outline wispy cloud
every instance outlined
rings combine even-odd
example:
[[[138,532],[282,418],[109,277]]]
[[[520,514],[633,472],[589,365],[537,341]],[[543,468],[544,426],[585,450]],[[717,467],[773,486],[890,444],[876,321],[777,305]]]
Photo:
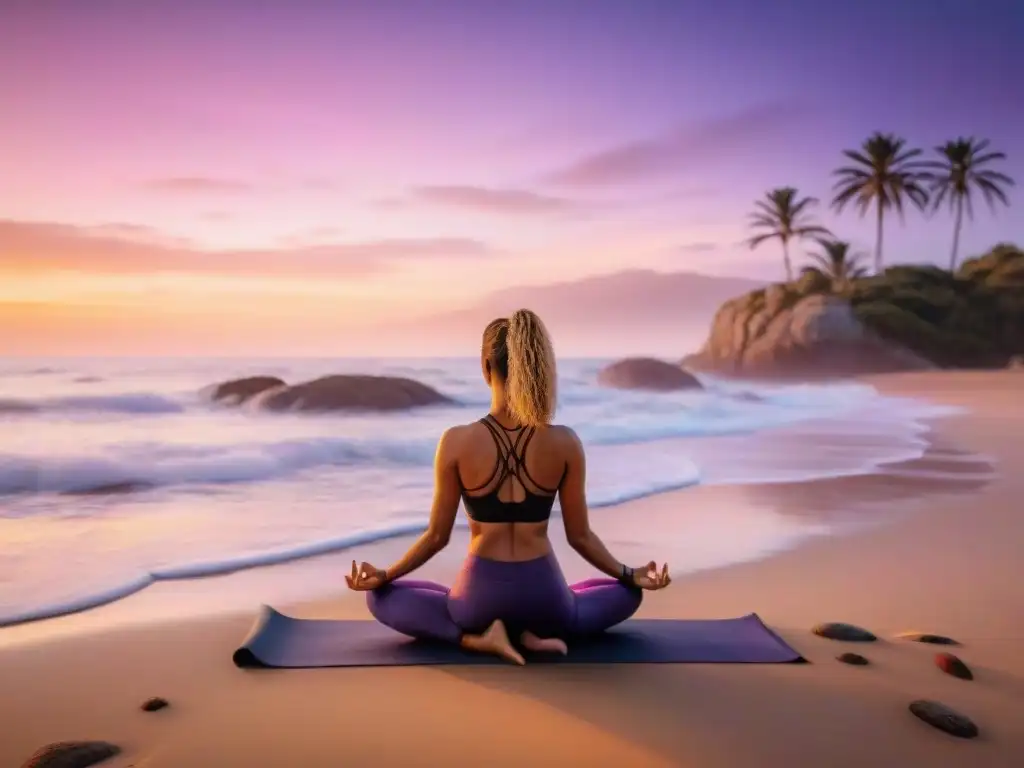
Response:
[[[143,186],[151,191],[168,194],[189,195],[226,195],[243,194],[253,191],[253,184],[240,180],[201,176],[173,176],[148,180]]]
[[[377,202],[384,207],[404,207],[416,205],[429,205],[468,209],[502,215],[553,215],[577,212],[581,207],[579,203],[565,198],[552,196],[522,189],[485,187],[469,185],[427,185],[412,188],[404,197],[388,198]]]
[[[703,167],[727,153],[778,140],[781,131],[792,127],[805,113],[801,107],[786,102],[764,104],[721,117],[683,126],[661,136],[624,143],[580,158],[549,175],[547,181],[558,185],[572,187],[599,187],[636,182],[699,165]]]
[[[172,175],[144,180],[141,185],[143,189],[156,194],[187,196],[232,196],[266,192],[273,193],[337,193],[340,188],[339,182],[334,178],[326,176],[304,176],[293,174],[273,174],[267,177],[256,179],[232,178],[198,175]]]
[[[344,234],[344,229],[334,226],[321,226],[283,236],[277,240],[281,246],[288,247],[318,245],[330,241],[335,241]]]
[[[694,242],[678,245],[675,252],[686,253],[706,253],[718,250],[720,246],[716,243],[710,242]]]
[[[339,184],[334,178],[316,176],[302,179],[299,184],[300,188],[307,191],[320,192],[333,192],[339,190]]]
[[[193,242],[185,238],[169,235],[151,226],[120,222],[112,222],[89,226],[83,226],[78,228],[84,236],[107,237],[145,243],[157,244],[163,246],[190,247]]]
[[[0,220],[0,270],[15,272],[34,272],[54,270],[116,274],[141,274],[157,272],[195,272],[213,274],[364,276],[383,272],[402,262],[438,259],[475,259],[496,255],[496,251],[482,241],[456,237],[420,238],[399,238],[360,242],[284,246],[276,248],[240,250],[207,250],[175,238],[157,236],[156,230],[140,227],[136,231],[149,233],[147,238],[125,236],[124,225],[84,227],[55,223]]]

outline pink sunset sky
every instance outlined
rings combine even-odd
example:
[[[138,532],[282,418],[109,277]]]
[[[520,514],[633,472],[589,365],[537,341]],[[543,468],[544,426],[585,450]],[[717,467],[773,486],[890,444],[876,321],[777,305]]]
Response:
[[[772,246],[753,252],[740,245],[750,204],[769,187],[791,185],[822,199],[820,221],[862,249],[873,242],[872,222],[828,211],[830,173],[872,130],[890,130],[927,149],[958,134],[985,137],[1010,157],[1000,170],[1024,180],[1024,91],[1013,74],[1024,28],[1020,5],[995,0],[982,16],[967,3],[939,2],[927,15],[911,2],[579,2],[218,2],[10,1],[0,7],[0,348],[0,354],[344,354],[373,352],[374,327],[476,305],[492,291],[638,269],[771,279],[781,276],[780,256]],[[952,220],[941,212],[889,224],[885,251],[891,260],[945,262]],[[979,206],[962,239],[966,255],[1006,240],[1024,241],[1024,214]],[[888,17],[880,32],[867,5]],[[936,59],[934,51],[955,50],[957,61]],[[866,39],[881,55],[862,56]]]

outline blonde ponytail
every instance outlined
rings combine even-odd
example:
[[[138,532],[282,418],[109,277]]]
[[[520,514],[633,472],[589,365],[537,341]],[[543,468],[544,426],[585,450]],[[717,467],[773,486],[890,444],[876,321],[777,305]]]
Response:
[[[523,425],[536,426],[549,423],[554,414],[556,405],[556,365],[552,345],[545,326],[535,313],[527,309],[519,309],[508,320],[507,340],[508,360],[508,372],[506,386],[507,403],[510,414]]]

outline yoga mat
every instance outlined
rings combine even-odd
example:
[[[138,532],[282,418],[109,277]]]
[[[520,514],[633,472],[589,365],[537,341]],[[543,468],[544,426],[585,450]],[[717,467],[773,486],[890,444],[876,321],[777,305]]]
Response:
[[[412,640],[372,620],[317,620],[288,617],[265,605],[248,636],[232,657],[238,667],[270,667],[285,668],[509,664],[495,656],[468,652],[455,645]],[[632,619],[597,637],[570,643],[568,657],[555,654],[524,654],[528,663],[589,664],[632,663],[771,663],[804,662],[804,658],[767,627],[755,613],[738,618],[713,620]]]

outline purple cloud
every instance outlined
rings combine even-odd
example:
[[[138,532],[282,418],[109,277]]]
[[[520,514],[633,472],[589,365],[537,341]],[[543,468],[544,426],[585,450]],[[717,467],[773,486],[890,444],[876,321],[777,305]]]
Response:
[[[625,143],[581,158],[551,174],[547,181],[558,185],[574,187],[595,187],[637,182],[668,173],[676,173],[689,167],[713,161],[715,156],[777,139],[782,131],[791,127],[803,116],[805,110],[792,104],[779,102],[760,105],[725,116],[681,127],[663,136]]]
[[[675,250],[681,253],[705,253],[718,250],[719,246],[718,244],[710,242],[694,242],[678,246]]]
[[[575,212],[579,206],[576,202],[563,198],[546,195],[522,189],[481,187],[469,185],[426,185],[412,188],[406,197],[380,200],[377,204],[386,207],[402,207],[418,204],[436,205],[468,209],[503,215],[552,215]]]

